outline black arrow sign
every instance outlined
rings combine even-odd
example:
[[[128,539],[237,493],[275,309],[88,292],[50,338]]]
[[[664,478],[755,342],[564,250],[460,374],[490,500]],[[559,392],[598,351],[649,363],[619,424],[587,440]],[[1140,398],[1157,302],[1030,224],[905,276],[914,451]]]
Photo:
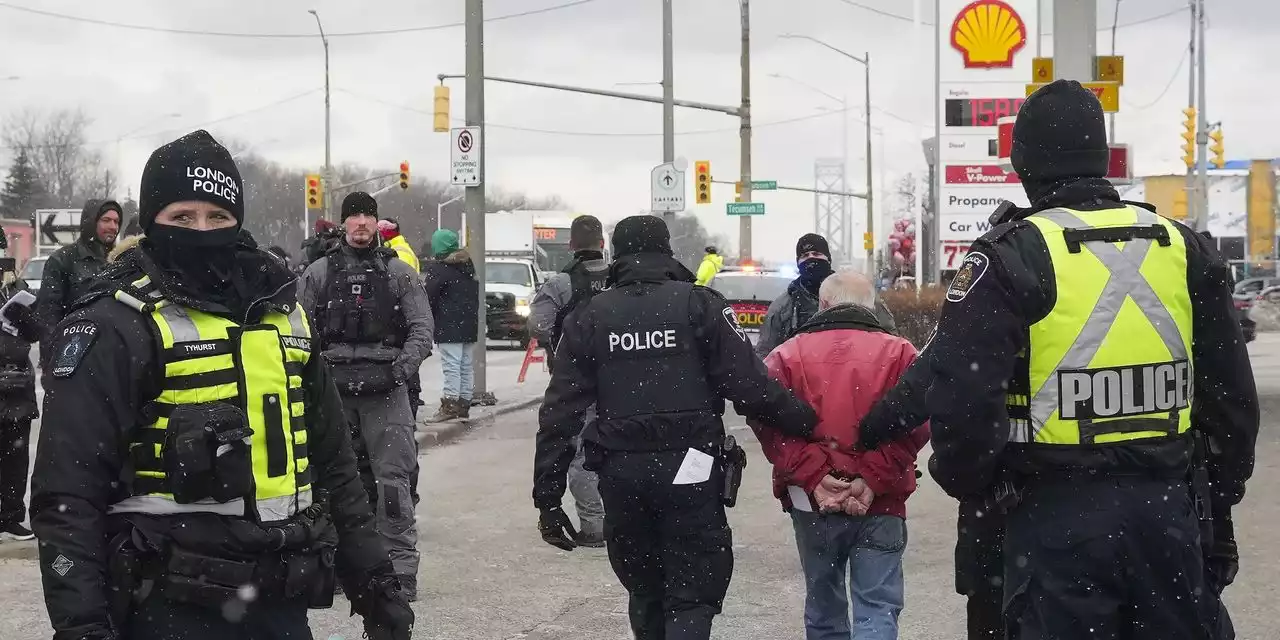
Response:
[[[663,181],[666,186],[671,186],[673,180],[672,176],[668,174],[663,177]]]

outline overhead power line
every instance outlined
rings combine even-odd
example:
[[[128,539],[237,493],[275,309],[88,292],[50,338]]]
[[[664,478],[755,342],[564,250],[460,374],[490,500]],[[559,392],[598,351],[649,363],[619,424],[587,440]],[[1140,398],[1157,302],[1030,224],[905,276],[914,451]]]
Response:
[[[4,2],[0,2],[0,8],[53,18],[94,25],[158,33],[230,38],[285,39],[316,38],[317,33],[249,33],[212,31],[172,28],[118,22],[59,13]],[[326,33],[328,38],[337,38],[390,35],[440,30],[465,26],[463,21],[443,24],[350,32]],[[575,0],[561,4],[487,18],[483,22],[495,22],[536,15],[575,7],[598,1],[596,0]]]
[[[1102,27],[1098,27],[1098,31],[1109,31],[1113,28],[1124,28],[1139,25],[1158,20],[1184,12],[1189,9],[1186,5],[1160,14],[1124,23],[1119,23]],[[908,22],[917,22],[912,17],[877,8],[854,0],[837,0],[843,4],[870,12],[881,16]],[[935,26],[934,22],[923,19],[919,23],[928,26]],[[1050,31],[1042,35],[1053,35]]]
[[[1190,44],[1183,50],[1183,54],[1177,66],[1173,72],[1168,82],[1156,98],[1149,102],[1141,105],[1137,105],[1125,104],[1128,108],[1134,111],[1144,110],[1153,107],[1161,101],[1171,88],[1179,76],[1182,69],[1188,59],[1191,52]]]
[[[219,118],[195,124],[157,130],[147,133],[132,134],[120,137],[119,141],[132,140],[153,137],[157,135],[191,131],[208,127],[271,109],[323,91],[321,86],[267,104]],[[116,143],[117,137],[85,143],[89,147],[97,147]],[[56,145],[0,145],[0,149],[31,148],[44,148]]]

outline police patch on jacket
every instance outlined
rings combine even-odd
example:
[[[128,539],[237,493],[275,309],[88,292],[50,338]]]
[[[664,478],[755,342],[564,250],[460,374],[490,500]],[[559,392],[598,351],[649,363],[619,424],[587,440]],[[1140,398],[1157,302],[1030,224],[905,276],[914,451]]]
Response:
[[[984,253],[971,251],[966,256],[961,266],[954,277],[946,293],[946,299],[950,302],[959,302],[963,300],[976,282],[984,276],[990,263],[989,258]]]
[[[1072,370],[1063,370],[1058,372],[1059,416],[1066,420],[1087,420],[1136,417],[1190,408],[1193,382],[1192,369],[1188,359],[1170,362],[1121,367]]]
[[[66,378],[72,375],[95,340],[98,330],[97,325],[90,321],[78,321],[63,328],[56,340],[51,372],[55,378]]]
[[[604,341],[604,359],[610,359],[670,356],[682,352],[692,344],[688,328],[677,325],[661,325],[625,330],[610,330],[601,334]]]
[[[746,332],[740,325],[738,321],[736,312],[731,307],[726,307],[722,310],[722,314],[726,321],[730,326],[744,342],[748,340]]]

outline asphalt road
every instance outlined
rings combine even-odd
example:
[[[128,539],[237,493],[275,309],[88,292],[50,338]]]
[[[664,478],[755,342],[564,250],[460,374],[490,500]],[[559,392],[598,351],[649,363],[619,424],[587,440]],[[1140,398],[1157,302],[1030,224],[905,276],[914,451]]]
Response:
[[[422,562],[417,638],[438,640],[627,640],[626,597],[613,575],[603,548],[562,552],[539,541],[535,528],[536,515],[529,496],[535,413],[529,410],[504,416],[473,430],[466,440],[426,453],[422,466],[420,520]],[[730,511],[737,567],[722,616],[718,618],[713,638],[740,640],[802,638],[803,585],[789,520],[769,494],[769,468],[740,418],[728,423],[744,439],[751,456],[738,507]],[[1227,596],[1241,640],[1280,638],[1280,621],[1273,615],[1280,590],[1280,545],[1274,532],[1280,524],[1280,499],[1269,490],[1280,481],[1280,439],[1275,428],[1280,404],[1280,335],[1264,335],[1252,346],[1263,405],[1263,432],[1259,442],[1257,469],[1243,506],[1236,511],[1237,531],[1243,557],[1241,574]],[[908,603],[900,621],[902,639],[955,639],[963,636],[963,599],[952,592],[952,546],[954,542],[954,504],[926,477],[908,505],[909,542],[905,558]],[[0,639],[48,638],[49,630],[40,595],[38,570],[30,560],[0,561]],[[317,640],[360,638],[358,623],[341,600],[332,610],[312,612],[312,626]]]

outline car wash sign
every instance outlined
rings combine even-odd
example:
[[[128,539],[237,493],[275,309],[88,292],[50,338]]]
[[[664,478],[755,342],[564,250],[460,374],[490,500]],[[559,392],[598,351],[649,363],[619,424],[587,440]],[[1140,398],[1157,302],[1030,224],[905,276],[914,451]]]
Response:
[[[1026,79],[1032,75],[1032,61],[1036,53],[1038,0],[939,0],[936,27],[939,83],[937,113],[940,157],[935,188],[938,192],[942,251],[974,241],[989,227],[986,219],[1004,199],[1025,206],[1025,194],[1017,179],[999,166],[997,151],[997,126],[999,119],[1016,114],[1024,99]]]

